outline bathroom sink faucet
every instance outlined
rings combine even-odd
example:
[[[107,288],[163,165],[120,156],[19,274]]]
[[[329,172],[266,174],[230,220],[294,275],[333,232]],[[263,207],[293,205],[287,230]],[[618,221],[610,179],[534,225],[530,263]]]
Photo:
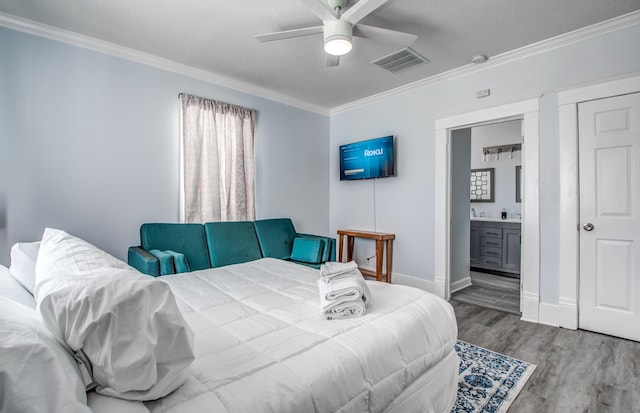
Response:
[[[475,208],[471,208],[472,216],[472,217],[476,217],[477,215],[476,216],[476,212]]]

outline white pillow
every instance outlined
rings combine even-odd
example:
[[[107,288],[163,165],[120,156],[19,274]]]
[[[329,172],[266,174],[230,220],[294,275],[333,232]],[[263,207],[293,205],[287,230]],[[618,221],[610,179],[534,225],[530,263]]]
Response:
[[[96,391],[101,394],[131,400],[152,400],[165,396],[180,386],[186,380],[193,357],[193,334],[176,305],[175,299],[168,285],[153,277],[143,275],[128,265],[84,241],[59,230],[47,228],[44,233],[36,265],[36,295],[37,307],[47,327],[62,339],[75,354],[76,359],[86,359],[91,364],[93,381],[97,386]]]
[[[11,254],[11,263],[9,269],[13,276],[33,295],[35,287],[35,267],[40,245],[39,240],[38,242],[24,243],[17,243],[12,246],[10,256]]]
[[[85,392],[85,387],[74,359],[47,329],[38,316],[36,311],[4,297],[0,297],[0,380],[2,384],[1,395],[0,412],[57,412],[90,413]]]
[[[17,280],[10,272],[8,268],[0,265],[0,296],[5,297],[24,305],[32,309],[36,309],[36,303],[34,298]]]

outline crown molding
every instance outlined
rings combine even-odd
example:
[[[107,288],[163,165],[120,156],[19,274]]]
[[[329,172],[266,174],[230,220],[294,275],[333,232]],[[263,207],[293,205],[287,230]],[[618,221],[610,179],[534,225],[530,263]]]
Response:
[[[69,44],[78,47],[91,50],[156,68],[238,91],[297,108],[327,116],[329,115],[329,109],[300,100],[291,97],[250,83],[241,81],[173,61],[133,49],[41,23],[0,12],[0,27],[4,27],[29,34]]]
[[[405,93],[462,77],[526,58],[531,56],[549,51],[624,28],[640,24],[640,10],[633,12],[563,34],[507,52],[489,58],[487,62],[480,65],[470,64],[420,80],[346,104],[337,106],[330,109],[330,115],[335,115],[380,101],[389,97]]]
[[[377,102],[389,97],[431,86],[526,58],[536,54],[542,53],[590,38],[635,25],[640,24],[640,10],[583,28],[494,56],[481,65],[470,64],[361,99],[330,108],[320,106],[285,95],[269,89],[173,61],[126,47],[12,15],[0,12],[0,26],[33,35],[46,38],[120,58],[203,81],[304,110],[327,116],[338,114]]]

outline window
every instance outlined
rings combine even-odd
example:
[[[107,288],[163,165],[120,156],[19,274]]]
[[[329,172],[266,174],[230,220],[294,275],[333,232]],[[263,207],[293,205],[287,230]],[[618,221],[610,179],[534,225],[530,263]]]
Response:
[[[255,220],[254,173],[254,130],[256,111],[225,103],[181,93],[181,162],[180,199],[181,221],[198,223],[224,221]]]

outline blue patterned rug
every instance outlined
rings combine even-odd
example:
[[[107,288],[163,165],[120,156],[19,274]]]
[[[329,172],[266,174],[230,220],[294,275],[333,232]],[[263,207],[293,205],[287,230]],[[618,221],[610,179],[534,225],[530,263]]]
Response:
[[[537,366],[458,340],[454,347],[460,358],[459,381],[456,402],[450,413],[505,413],[515,399]]]

